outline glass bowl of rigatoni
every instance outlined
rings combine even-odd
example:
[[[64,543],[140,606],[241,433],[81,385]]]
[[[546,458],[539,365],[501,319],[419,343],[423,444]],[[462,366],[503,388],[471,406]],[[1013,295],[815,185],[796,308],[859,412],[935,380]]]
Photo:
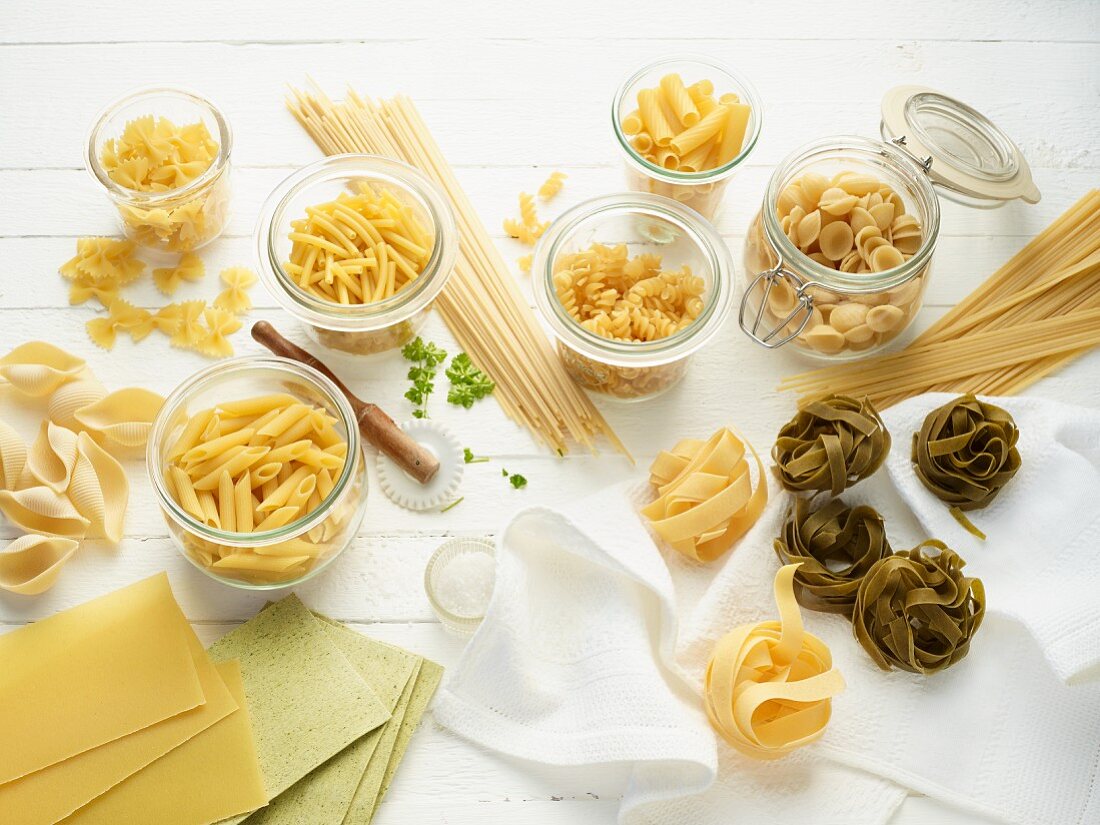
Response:
[[[728,183],[756,146],[762,125],[762,105],[754,87],[744,77],[704,57],[664,57],[637,70],[619,86],[612,103],[612,127],[625,164],[627,184],[631,189],[667,197],[685,204],[712,221],[717,215]]]
[[[147,463],[151,482],[173,539],[193,566],[220,582],[247,589],[270,589],[298,584],[316,575],[350,545],[363,518],[367,494],[366,469],[357,423],[349,402],[330,380],[308,366],[277,357],[244,357],[222,362],[193,375],[169,396],[154,423],[148,444]]]

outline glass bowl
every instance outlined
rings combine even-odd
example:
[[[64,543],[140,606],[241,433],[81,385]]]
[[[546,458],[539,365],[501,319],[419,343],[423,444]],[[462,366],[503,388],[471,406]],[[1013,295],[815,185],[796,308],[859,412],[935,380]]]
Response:
[[[273,190],[261,210],[255,233],[256,250],[264,283],[280,305],[305,325],[314,339],[325,347],[354,354],[367,355],[399,347],[414,338],[451,273],[457,253],[458,237],[453,212],[444,195],[432,181],[411,166],[384,157],[362,154],[334,155],[305,167],[290,175]],[[390,192],[403,203],[432,234],[433,248],[427,264],[412,284],[381,301],[346,305],[320,298],[303,290],[284,267],[291,253],[291,222],[304,217],[308,208],[350,192],[360,181]]]
[[[217,581],[239,588],[258,590],[286,587],[308,581],[330,565],[352,542],[364,516],[368,488],[365,464],[357,421],[349,402],[331,381],[317,371],[297,362],[277,357],[251,356],[220,362],[193,375],[170,394],[154,422],[147,448],[147,464],[150,480],[171,535],[181,552],[196,568]],[[334,430],[347,444],[347,456],[330,492],[311,511],[283,526],[262,532],[227,532],[197,520],[178,503],[166,480],[169,452],[191,415],[227,402],[273,394],[288,394],[300,401],[320,408],[335,419]],[[308,558],[280,570],[246,570],[218,566],[217,561],[244,550],[269,558],[296,558],[308,551]]]

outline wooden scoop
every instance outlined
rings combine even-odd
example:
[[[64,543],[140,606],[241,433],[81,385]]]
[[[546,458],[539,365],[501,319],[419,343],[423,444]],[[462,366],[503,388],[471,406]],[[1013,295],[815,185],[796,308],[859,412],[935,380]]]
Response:
[[[403,432],[397,425],[382,409],[355,396],[327,366],[308,352],[286,339],[267,321],[259,321],[252,326],[251,335],[259,343],[276,355],[300,362],[320,372],[332,381],[346,397],[354,410],[362,436],[373,446],[396,462],[404,471],[422,484],[428,483],[438,472],[440,463],[432,454]]]

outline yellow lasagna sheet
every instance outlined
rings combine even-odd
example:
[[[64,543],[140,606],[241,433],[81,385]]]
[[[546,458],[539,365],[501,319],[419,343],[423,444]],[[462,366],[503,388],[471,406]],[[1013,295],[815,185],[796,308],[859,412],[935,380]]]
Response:
[[[183,625],[166,575],[162,573],[0,637],[0,743],[0,785],[111,742],[196,707],[206,701]]]
[[[161,825],[206,825],[265,805],[267,798],[257,756],[239,665],[235,660],[217,664],[217,671],[238,706],[236,710],[63,820],[63,825],[116,825],[145,822]]]
[[[205,697],[204,704],[146,728],[0,786],[0,822],[19,822],[23,825],[51,825],[106,792],[117,784],[236,710],[238,705],[177,606],[178,621],[186,630],[188,644]]]

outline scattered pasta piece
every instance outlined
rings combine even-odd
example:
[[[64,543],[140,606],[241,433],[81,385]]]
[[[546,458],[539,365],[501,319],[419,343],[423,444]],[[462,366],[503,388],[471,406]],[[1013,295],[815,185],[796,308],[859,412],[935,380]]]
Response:
[[[26,467],[37,482],[48,487],[56,493],[63,493],[68,489],[77,455],[77,434],[48,420],[44,420],[41,424],[38,436],[28,452]]]
[[[356,194],[341,193],[335,200],[307,208],[305,217],[291,222],[291,254],[283,268],[303,291],[322,300],[340,304],[367,304],[383,300],[410,286],[423,271],[430,259],[435,243],[432,233],[407,204],[403,203],[388,189],[361,181]]]
[[[132,241],[101,237],[85,237],[77,240],[77,254],[59,268],[59,272],[65,278],[75,281],[82,277],[91,282],[112,282],[119,286],[132,282],[142,275],[145,269],[146,264],[135,256],[136,246]]]
[[[868,571],[859,588],[852,618],[856,638],[878,666],[885,671],[894,668],[925,675],[945,669],[965,656],[984,616],[985,593],[981,580],[963,576],[965,562],[952,550],[938,540],[927,540],[916,547],[883,558]]]
[[[33,341],[18,346],[0,359],[0,378],[22,394],[31,397],[41,397],[49,395],[60,386],[83,372],[86,366],[85,361],[51,344],[41,341]]]
[[[18,433],[6,423],[0,420],[0,489],[11,491],[20,489],[28,485],[29,478],[25,471],[28,454],[28,448]]]
[[[206,334],[194,345],[200,353],[214,358],[231,356],[234,352],[227,336],[241,328],[242,322],[230,311],[216,307],[206,307],[203,312],[203,318],[206,324]]]
[[[283,527],[313,513],[332,492],[347,459],[347,441],[335,428],[336,420],[322,408],[306,404],[285,393],[237,400],[195,413],[181,423],[176,438],[166,451],[165,482],[169,493],[183,511],[204,526],[235,534],[263,533]],[[279,543],[243,547],[223,545],[186,532],[183,540],[189,556],[198,564],[223,577],[248,581],[282,581],[297,578],[335,552],[356,497],[350,495],[334,513],[305,533]]]
[[[155,326],[152,314],[147,310],[133,305],[121,298],[115,298],[108,307],[108,316],[93,318],[86,323],[86,329],[91,340],[102,348],[109,350],[115,345],[118,331],[122,330],[128,333],[134,342],[142,340],[152,332]]]
[[[549,223],[541,223],[529,226],[525,224],[521,219],[510,219],[503,220],[503,229],[509,236],[527,245],[532,246],[548,227]]]
[[[81,426],[103,441],[105,445],[120,448],[137,448],[145,445],[154,419],[164,401],[162,396],[146,389],[134,387],[118,390],[91,404],[76,411],[75,416]]]
[[[66,538],[27,534],[11,542],[0,551],[0,589],[22,595],[37,595],[51,588],[56,582],[62,569],[79,546],[76,540]]]
[[[532,255],[528,254],[529,255],[524,255],[517,259],[517,263],[521,271],[525,273],[530,273],[532,264]]]
[[[236,314],[246,313],[253,306],[247,290],[256,283],[257,277],[253,271],[244,267],[232,267],[222,270],[219,277],[226,287],[215,299],[214,306]]]
[[[122,465],[86,432],[82,432],[77,436],[75,460],[67,493],[74,507],[89,523],[87,536],[93,538],[104,538],[116,544],[122,540],[125,516],[129,493],[129,483]]]
[[[541,200],[546,201],[550,200],[560,192],[564,185],[564,181],[567,175],[559,171],[554,171],[538,189],[538,195]]]
[[[203,315],[206,305],[203,300],[193,300],[175,304],[176,309],[172,312],[175,316],[175,330],[170,339],[172,346],[188,349],[196,349],[200,341],[204,340],[206,331],[202,323]]]
[[[845,688],[844,678],[832,665],[831,652],[823,641],[805,631],[793,588],[793,581],[797,565],[786,565],[779,570],[774,580],[774,593],[780,621],[766,621],[737,627],[717,642],[707,667],[704,688],[705,709],[712,726],[728,743],[746,756],[767,760],[781,758],[821,737],[831,716],[831,698]]]
[[[650,467],[650,482],[657,490],[658,498],[640,511],[650,522],[654,532],[672,548],[695,561],[710,562],[720,557],[757,521],[767,503],[768,492],[763,463],[753,448],[727,428],[721,428],[709,440],[683,439],[670,451],[661,452]],[[756,483],[753,487],[747,452],[752,454],[756,467]]]
[[[85,535],[90,522],[77,511],[68,497],[45,486],[35,486],[13,492],[0,490],[0,511],[12,525],[28,533],[46,534],[78,539]]]
[[[76,305],[84,303],[94,297],[104,308],[108,307],[118,296],[119,290],[121,285],[117,278],[105,278],[97,280],[83,274],[79,274],[71,281],[69,295],[70,305]]]
[[[187,253],[182,256],[175,267],[153,269],[153,275],[154,283],[159,291],[166,295],[173,295],[182,282],[196,282],[201,281],[205,274],[205,267],[201,258],[193,253]]]
[[[685,265],[678,270],[662,270],[660,255],[644,254],[630,257],[625,243],[612,247],[594,243],[589,249],[559,256],[553,280],[557,296],[569,314],[585,329],[606,338],[624,341],[651,341],[671,336],[689,327],[703,311],[704,282]]]

